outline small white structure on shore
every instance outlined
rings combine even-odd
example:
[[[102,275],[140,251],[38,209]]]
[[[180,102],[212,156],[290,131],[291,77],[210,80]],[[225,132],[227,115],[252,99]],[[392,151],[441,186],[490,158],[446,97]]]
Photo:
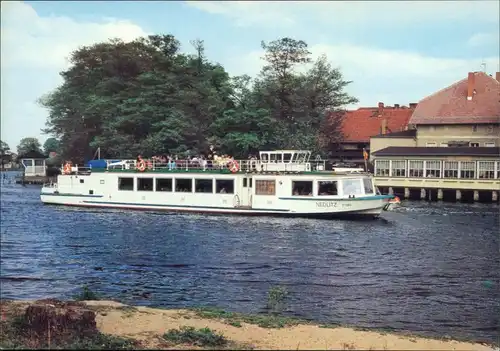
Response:
[[[46,156],[38,151],[34,150],[18,156],[18,160],[24,169],[24,177],[46,177]]]

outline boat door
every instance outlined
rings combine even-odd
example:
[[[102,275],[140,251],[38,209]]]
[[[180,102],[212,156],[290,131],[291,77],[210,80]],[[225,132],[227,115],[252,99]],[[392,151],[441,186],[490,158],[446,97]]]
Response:
[[[240,206],[242,207],[246,207],[251,208],[252,206],[252,195],[253,181],[252,177],[242,177],[242,185],[240,193]]]

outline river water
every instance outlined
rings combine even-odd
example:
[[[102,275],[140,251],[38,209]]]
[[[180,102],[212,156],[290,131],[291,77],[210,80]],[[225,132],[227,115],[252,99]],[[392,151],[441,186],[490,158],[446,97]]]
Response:
[[[79,292],[84,284],[109,298],[132,304],[167,307],[214,306],[241,312],[261,312],[265,309],[267,292],[271,286],[284,285],[289,292],[285,313],[326,323],[350,324],[362,327],[405,330],[424,335],[463,338],[479,341],[497,341],[499,320],[499,205],[413,202],[405,202],[403,208],[383,214],[383,218],[375,221],[337,221],[168,214],[113,210],[92,210],[42,205],[39,198],[40,187],[3,184],[1,191],[1,299],[33,299],[49,297],[70,298]]]

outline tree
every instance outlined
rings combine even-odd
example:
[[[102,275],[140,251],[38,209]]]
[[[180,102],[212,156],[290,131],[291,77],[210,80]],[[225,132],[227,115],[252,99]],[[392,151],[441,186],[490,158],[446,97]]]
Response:
[[[82,161],[89,158],[99,146],[104,157],[134,157],[140,153],[150,157],[154,154],[183,152],[188,150],[199,151],[207,144],[211,122],[225,110],[229,93],[226,87],[229,76],[221,66],[206,61],[202,41],[195,41],[196,55],[179,54],[179,42],[171,35],[143,37],[127,44],[117,40],[81,48],[72,54],[70,69],[62,73],[64,81],[60,87],[39,101],[50,111],[46,132],[60,138],[64,157]]]
[[[60,145],[60,143],[56,138],[50,137],[45,142],[43,146],[44,153],[48,155],[49,153],[54,152],[59,153]]]
[[[2,155],[9,151],[10,151],[10,149],[9,145],[5,142],[0,140],[0,151]]]
[[[0,159],[2,167],[3,167],[4,164],[10,162],[12,159],[12,155],[7,153],[11,150],[10,149],[9,145],[5,142],[0,140]]]
[[[357,101],[343,91],[350,82],[344,80],[339,70],[331,66],[326,57],[321,57],[313,64],[305,41],[284,38],[263,44],[266,62],[257,79],[246,76],[231,77],[220,64],[208,61],[203,40],[198,39],[191,42],[195,50],[192,55],[180,53],[180,43],[171,35],[152,35],[126,43],[116,39],[79,48],[70,55],[70,68],[60,73],[64,80],[59,87],[39,100],[48,111],[47,127],[44,131],[60,142],[59,149],[63,157],[79,163],[91,158],[97,148],[101,148],[101,156],[107,158],[131,158],[141,154],[147,157],[160,154],[195,154],[201,152],[211,143],[216,143],[221,152],[241,157],[261,149],[292,148],[328,151],[334,143],[341,139],[340,126],[342,114],[337,118],[325,117],[343,110],[345,105]],[[49,149],[55,149],[55,143]]]
[[[26,137],[22,139],[17,147],[17,151],[18,155],[21,155],[29,152],[34,151],[42,153],[41,146],[41,145],[38,139],[33,137]]]
[[[276,119],[276,134],[277,144],[282,148],[308,149],[317,153],[324,151],[322,146],[328,148],[332,145],[333,141],[341,138],[340,128],[342,121],[341,117],[334,120],[327,119],[331,111],[341,110],[347,105],[358,101],[353,97],[349,96],[344,90],[351,82],[344,80],[339,69],[332,67],[325,56],[322,56],[313,63],[312,67],[306,69],[311,62],[310,53],[305,42],[287,38],[283,38],[267,45],[263,42],[262,46],[266,51],[263,59],[267,62],[263,69],[254,89],[254,94],[260,108],[265,108],[271,111],[271,115]],[[325,138],[325,134],[335,134],[336,137],[329,136]],[[307,73],[299,73],[299,67]]]

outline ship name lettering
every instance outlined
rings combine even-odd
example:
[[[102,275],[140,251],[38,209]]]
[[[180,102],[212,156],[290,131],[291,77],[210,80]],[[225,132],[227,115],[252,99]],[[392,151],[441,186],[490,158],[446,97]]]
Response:
[[[322,208],[326,208],[337,207],[337,202],[333,201],[317,201],[316,204],[316,206]]]

